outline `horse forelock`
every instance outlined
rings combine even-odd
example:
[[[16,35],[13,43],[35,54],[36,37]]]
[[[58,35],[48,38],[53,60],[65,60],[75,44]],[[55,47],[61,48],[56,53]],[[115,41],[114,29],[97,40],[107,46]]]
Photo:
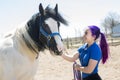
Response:
[[[67,19],[66,21],[59,12],[56,14],[55,10],[51,8],[48,6],[45,10],[45,15],[46,17],[50,17],[56,20],[56,21],[60,22],[65,25],[68,25]]]

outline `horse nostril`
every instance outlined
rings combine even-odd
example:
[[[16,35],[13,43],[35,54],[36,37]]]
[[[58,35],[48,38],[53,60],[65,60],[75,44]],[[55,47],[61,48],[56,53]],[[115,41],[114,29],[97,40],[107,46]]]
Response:
[[[61,52],[63,49],[63,47],[57,46],[58,51]]]

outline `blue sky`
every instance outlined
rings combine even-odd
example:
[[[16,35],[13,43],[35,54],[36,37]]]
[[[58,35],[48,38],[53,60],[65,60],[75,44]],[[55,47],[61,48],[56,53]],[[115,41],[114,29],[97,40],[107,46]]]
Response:
[[[80,36],[83,32],[84,28],[89,25],[97,25],[101,28],[100,24],[102,20],[106,16],[108,12],[113,11],[119,13],[120,11],[120,4],[119,6],[120,0],[0,0],[0,33],[5,33],[12,30],[14,28],[15,28],[23,22],[27,20],[29,20],[30,17],[37,12],[38,12],[38,9],[39,3],[42,3],[44,7],[45,8],[49,3],[51,7],[54,7],[57,2],[59,10],[59,11],[69,22],[69,26],[67,27],[62,25],[61,27],[61,31],[60,31],[63,38],[68,37],[66,36],[71,37]]]

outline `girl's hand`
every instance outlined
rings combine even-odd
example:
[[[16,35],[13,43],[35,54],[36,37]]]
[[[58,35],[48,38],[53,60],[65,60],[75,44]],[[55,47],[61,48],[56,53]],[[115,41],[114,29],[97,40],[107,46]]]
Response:
[[[63,53],[68,54],[67,48],[64,48]]]
[[[81,67],[79,64],[75,64],[74,68],[75,66],[75,70],[80,70],[80,66]]]

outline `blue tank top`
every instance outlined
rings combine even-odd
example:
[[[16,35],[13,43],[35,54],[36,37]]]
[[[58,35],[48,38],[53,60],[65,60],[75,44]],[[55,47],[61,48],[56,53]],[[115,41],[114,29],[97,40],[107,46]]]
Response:
[[[95,41],[90,47],[89,45],[89,48],[87,44],[85,44],[78,49],[79,54],[79,58],[80,62],[83,67],[88,66],[88,63],[90,59],[93,59],[98,61],[98,62],[95,68],[92,73],[88,74],[90,73],[83,73],[82,71],[82,78],[88,77],[89,75],[94,74],[98,72],[98,65],[102,56],[101,49],[100,48],[96,43]]]

